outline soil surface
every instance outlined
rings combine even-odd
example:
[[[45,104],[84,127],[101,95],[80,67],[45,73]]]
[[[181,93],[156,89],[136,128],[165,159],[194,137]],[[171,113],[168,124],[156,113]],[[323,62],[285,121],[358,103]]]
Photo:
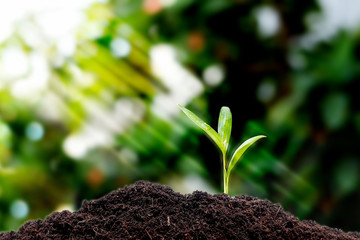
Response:
[[[65,211],[52,213],[44,220],[27,221],[17,232],[0,232],[0,239],[4,240],[11,239],[72,239],[76,240],[89,239],[225,239],[265,239],[269,240],[292,239],[333,239],[340,240],[344,239],[351,240],[360,239],[360,233],[345,233],[341,230],[322,226],[313,221],[300,221],[293,215],[283,210],[280,205],[248,196],[239,196],[231,197],[225,194],[212,195],[204,192],[196,191],[191,194],[184,195],[174,192],[170,187],[143,181],[139,181],[134,184],[112,192],[96,200],[84,201],[81,208],[75,212]]]

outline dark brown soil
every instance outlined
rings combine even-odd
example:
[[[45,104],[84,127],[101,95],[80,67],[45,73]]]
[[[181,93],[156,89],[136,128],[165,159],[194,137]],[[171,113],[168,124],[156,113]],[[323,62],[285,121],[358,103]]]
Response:
[[[99,199],[90,201],[84,201],[81,208],[75,212],[64,211],[51,214],[44,220],[28,221],[16,232],[12,231],[0,233],[0,239],[4,240],[11,239],[74,239],[170,239],[265,239],[269,240],[292,239],[346,239],[351,240],[360,239],[360,233],[345,233],[340,230],[322,226],[312,221],[300,221],[293,215],[284,211],[280,205],[248,196],[239,196],[233,197],[223,194],[210,195],[204,192],[196,191],[192,194],[184,195],[175,192],[168,187],[143,181],[112,192]]]

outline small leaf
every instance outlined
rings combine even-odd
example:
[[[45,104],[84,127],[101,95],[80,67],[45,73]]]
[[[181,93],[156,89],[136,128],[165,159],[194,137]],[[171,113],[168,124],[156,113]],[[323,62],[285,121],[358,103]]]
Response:
[[[262,138],[264,138],[267,136],[261,135],[250,138],[250,139],[247,140],[237,148],[237,149],[233,155],[230,161],[229,165],[228,170],[227,169],[229,176],[232,169],[236,164],[239,160],[245,151],[253,144],[257,141]]]
[[[189,110],[179,104],[180,109],[198,126],[212,139],[222,152],[224,152],[224,150],[222,142],[220,137],[218,133],[212,128],[202,120]]]
[[[218,132],[223,145],[223,147],[226,153],[227,148],[228,148],[232,125],[232,115],[230,109],[227,107],[222,107],[219,115],[218,126]]]

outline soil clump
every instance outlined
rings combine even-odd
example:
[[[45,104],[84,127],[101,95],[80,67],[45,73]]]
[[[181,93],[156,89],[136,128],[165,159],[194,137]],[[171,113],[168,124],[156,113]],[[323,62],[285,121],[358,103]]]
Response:
[[[305,220],[301,221],[290,213],[285,211],[279,204],[274,204],[269,201],[245,195],[232,197],[225,194],[217,194],[213,195],[199,191],[184,195],[175,192],[169,187],[144,181],[139,181],[134,184],[112,192],[96,200],[84,201],[81,208],[76,212],[65,211],[52,213],[44,220],[35,220],[29,221],[22,225],[17,232],[13,231],[0,233],[0,239],[4,240],[17,239],[22,240],[65,239],[83,240],[88,239],[142,239],[146,240],[175,239],[239,239],[243,240],[262,239],[272,240],[291,239],[295,240],[299,239],[310,240],[315,239],[360,240],[360,233],[354,232],[346,233],[341,230],[319,225],[317,222]]]

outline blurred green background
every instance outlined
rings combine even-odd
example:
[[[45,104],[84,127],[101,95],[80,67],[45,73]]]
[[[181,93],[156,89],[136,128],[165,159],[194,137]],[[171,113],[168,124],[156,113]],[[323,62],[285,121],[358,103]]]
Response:
[[[229,106],[233,114],[231,151],[247,138],[260,134],[269,136],[247,153],[231,175],[230,195],[247,194],[277,202],[301,219],[313,219],[320,223],[350,231],[360,231],[360,4],[355,0],[281,1],[217,0],[206,1],[184,0],[121,0],[37,1],[13,0],[0,7],[0,231],[15,230],[28,219],[43,218],[52,212],[66,209],[77,210],[83,200],[97,198],[115,189],[142,179],[169,185],[175,190],[184,193],[200,190],[216,193],[222,192],[221,162],[216,148],[186,116],[179,111],[177,103],[184,105],[215,127],[221,106]]]

